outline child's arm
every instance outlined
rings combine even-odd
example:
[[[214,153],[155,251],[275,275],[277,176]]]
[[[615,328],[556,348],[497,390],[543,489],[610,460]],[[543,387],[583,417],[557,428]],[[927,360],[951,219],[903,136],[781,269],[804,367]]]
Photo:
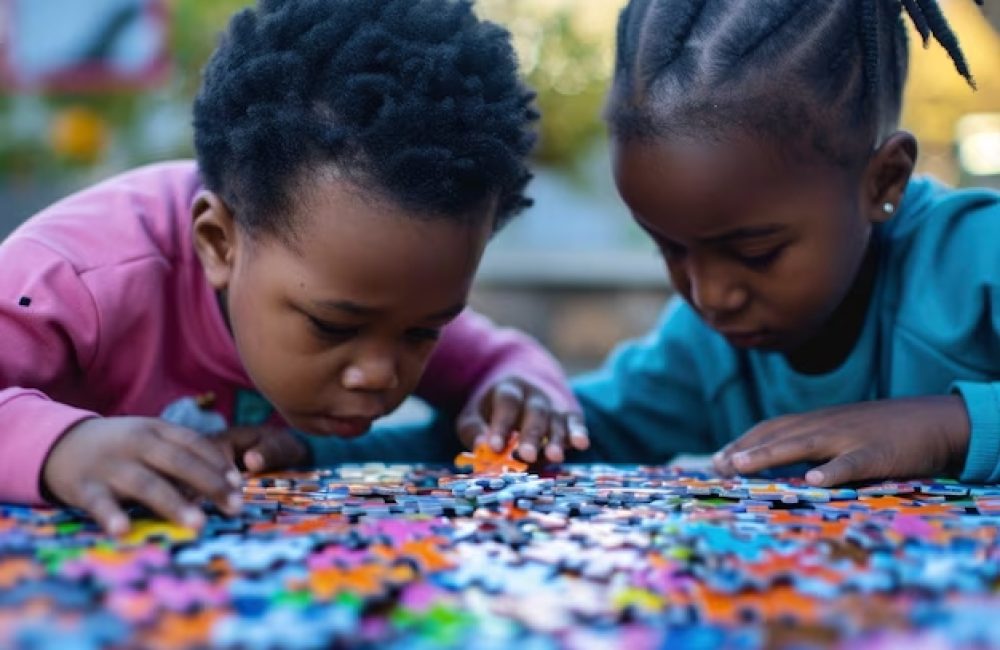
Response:
[[[59,402],[59,396],[68,401],[82,393],[89,365],[97,354],[102,316],[76,269],[45,244],[17,235],[0,246],[0,463],[0,501],[39,503],[46,497],[88,510],[108,531],[119,532],[128,524],[118,500],[133,499],[178,522],[196,523],[200,513],[175,485],[179,484],[210,497],[227,510],[239,474],[226,476],[234,467],[224,453],[192,432],[146,418],[101,418],[95,411]]]
[[[0,248],[0,395],[0,500],[40,504],[39,478],[45,458],[57,439],[67,430],[84,419],[98,417],[94,412],[54,401],[45,393],[61,384],[67,388],[73,377],[79,378],[96,353],[98,318],[93,301],[71,266],[61,262],[43,245],[27,239],[11,239]]]
[[[592,449],[584,458],[593,461],[655,463],[666,462],[679,453],[708,453],[714,449],[707,409],[704,371],[697,362],[699,353],[709,360],[707,346],[702,344],[705,328],[686,304],[676,298],[666,309],[659,325],[643,339],[623,345],[616,350],[602,369],[574,380],[574,389],[582,405],[589,429],[593,432]]]
[[[551,462],[561,462],[566,445],[580,451],[589,447],[589,438],[576,402],[558,362],[535,341],[517,330],[497,327],[483,316],[468,309],[444,329],[440,343],[432,355],[417,391],[418,395],[442,410],[461,413],[457,420],[460,438],[469,447],[485,435],[494,449],[502,449],[509,434],[516,429],[521,433],[520,456],[530,462],[537,458],[547,437],[544,454]]]

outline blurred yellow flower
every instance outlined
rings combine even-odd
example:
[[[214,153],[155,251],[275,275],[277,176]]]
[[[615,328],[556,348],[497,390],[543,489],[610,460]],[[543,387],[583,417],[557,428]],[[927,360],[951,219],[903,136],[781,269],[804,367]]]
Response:
[[[109,136],[109,125],[101,116],[91,109],[80,106],[73,106],[58,111],[53,118],[49,134],[51,147],[57,155],[74,162],[85,163],[92,163],[98,160],[107,147]]]

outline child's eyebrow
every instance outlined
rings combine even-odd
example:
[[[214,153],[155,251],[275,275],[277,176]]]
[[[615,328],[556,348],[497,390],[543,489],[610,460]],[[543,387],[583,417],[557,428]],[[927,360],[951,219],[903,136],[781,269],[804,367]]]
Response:
[[[383,310],[376,307],[364,305],[346,300],[334,300],[330,301],[318,300],[313,302],[313,305],[319,309],[328,310],[336,310],[345,312],[355,316],[371,316],[378,313]],[[443,310],[428,315],[422,319],[428,321],[445,320],[450,320],[454,318],[466,308],[466,304],[462,302]]]
[[[770,224],[766,225],[749,227],[743,227],[701,239],[702,243],[716,244],[729,242],[740,239],[746,239],[765,236],[775,234],[785,230],[785,226],[778,224]]]
[[[466,308],[466,304],[463,302],[454,305],[444,310],[429,315],[423,320],[431,321],[435,321],[439,320],[444,321],[450,321],[456,317]]]
[[[319,309],[343,311],[353,315],[362,316],[370,315],[381,311],[377,308],[363,305],[351,301],[343,300],[319,300],[313,301],[313,305]]]

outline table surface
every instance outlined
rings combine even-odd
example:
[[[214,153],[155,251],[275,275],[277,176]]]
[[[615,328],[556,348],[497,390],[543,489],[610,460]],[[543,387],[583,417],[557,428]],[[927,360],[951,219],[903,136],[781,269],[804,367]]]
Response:
[[[963,486],[951,481],[916,481],[832,490],[812,489],[794,480],[720,479],[704,471],[671,467],[569,466],[540,473],[459,474],[447,467],[364,465],[246,479],[246,511],[237,519],[212,514],[200,533],[143,518],[122,539],[105,538],[88,519],[70,511],[0,506],[0,647],[91,649],[110,647],[174,648],[193,647],[287,648],[361,647],[592,648],[842,647],[871,648],[1000,647],[999,487]]]

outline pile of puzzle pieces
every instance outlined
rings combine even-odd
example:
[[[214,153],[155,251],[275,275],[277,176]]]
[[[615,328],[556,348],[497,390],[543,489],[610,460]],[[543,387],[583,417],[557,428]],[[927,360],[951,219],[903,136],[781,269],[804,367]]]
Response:
[[[150,519],[138,520],[125,538],[109,539],[87,518],[69,511],[0,506],[0,648],[75,650],[132,647],[158,649],[209,647],[257,649],[382,648],[701,648],[1000,648],[1000,487],[968,486],[946,481],[916,481],[847,489],[816,489],[795,480],[722,479],[705,472],[663,467],[567,466],[535,474],[497,458],[479,458],[473,474],[438,467],[367,465],[249,478],[245,487],[246,509],[238,519],[214,513],[199,533]]]

